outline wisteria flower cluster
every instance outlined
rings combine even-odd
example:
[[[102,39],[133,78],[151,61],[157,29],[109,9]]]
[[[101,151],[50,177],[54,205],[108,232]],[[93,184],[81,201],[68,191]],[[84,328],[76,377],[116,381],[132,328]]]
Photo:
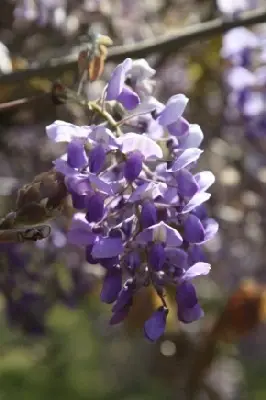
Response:
[[[192,173],[202,152],[199,147],[203,139],[203,134],[199,126],[188,122],[183,116],[189,98],[182,94],[174,95],[163,105],[153,95],[155,72],[144,59],[134,61],[128,57],[115,68],[100,100],[90,107],[92,111],[102,116],[102,123],[80,126],[57,120],[46,128],[47,136],[55,142],[67,142],[67,152],[54,162],[55,169],[65,176],[65,182],[76,212],[73,217],[68,233],[69,242],[85,248],[88,263],[102,266],[106,271],[100,296],[103,303],[112,304],[111,324],[118,324],[126,318],[133,304],[135,294],[151,284],[162,303],[144,324],[145,336],[153,342],[165,332],[168,308],[165,298],[165,290],[170,284],[176,287],[177,318],[185,324],[199,319],[203,314],[192,282],[195,277],[208,274],[211,266],[207,263],[201,245],[214,236],[218,228],[217,222],[208,216],[204,204],[211,196],[207,191],[216,179],[210,171]],[[119,103],[125,112],[121,118],[107,113],[107,105],[113,102]]]
[[[224,35],[223,40],[223,45],[221,51],[221,56],[226,60],[227,64],[224,76],[229,93],[228,100],[227,116],[229,120],[234,121],[241,119],[244,124],[246,134],[250,137],[265,137],[266,117],[265,97],[266,93],[266,57],[265,24],[261,24],[255,32],[244,27],[234,28]]]

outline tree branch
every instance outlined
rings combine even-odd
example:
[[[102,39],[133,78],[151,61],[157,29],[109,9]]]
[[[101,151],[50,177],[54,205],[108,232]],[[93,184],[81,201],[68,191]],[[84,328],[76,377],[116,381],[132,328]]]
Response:
[[[176,52],[192,42],[201,40],[221,34],[235,27],[244,26],[248,26],[253,24],[266,22],[266,8],[261,8],[256,10],[245,12],[238,19],[227,20],[220,18],[210,21],[183,28],[174,34],[168,35],[164,35],[156,39],[150,39],[131,45],[117,46],[110,49],[107,58],[109,61],[120,62],[126,57],[135,58],[142,58],[154,53],[161,52],[167,54]],[[0,76],[0,85],[3,84],[13,83],[33,78],[34,77],[57,78],[66,71],[76,70],[76,64],[77,56],[70,57],[63,57],[57,60],[53,60],[47,65],[41,65],[31,69],[16,71],[10,74]]]

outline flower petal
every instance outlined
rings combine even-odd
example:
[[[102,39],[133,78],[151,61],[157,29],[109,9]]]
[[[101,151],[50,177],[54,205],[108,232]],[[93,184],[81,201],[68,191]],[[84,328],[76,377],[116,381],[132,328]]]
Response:
[[[109,304],[113,303],[117,299],[118,295],[122,288],[122,272],[121,268],[120,268],[115,267],[109,270],[108,270],[103,282],[103,284],[100,297],[102,302]]]
[[[106,100],[116,100],[118,96],[119,96],[123,89],[125,80],[126,78],[126,74],[128,73],[132,66],[132,59],[128,58],[125,59],[125,60],[114,69],[107,87],[106,96]]]
[[[159,339],[164,333],[166,326],[166,322],[168,313],[168,309],[165,307],[159,307],[144,324],[144,328],[145,336],[150,340],[154,342],[155,341]]]
[[[184,214],[189,212],[200,205],[208,200],[211,196],[211,194],[210,193],[202,192],[198,192],[200,193],[196,193],[184,207],[181,213]]]
[[[203,151],[197,148],[192,148],[182,151],[180,155],[178,153],[173,165],[171,169],[166,170],[170,172],[175,172],[180,170],[186,167],[192,163],[198,160]]]
[[[193,279],[198,276],[202,275],[206,275],[210,273],[211,268],[210,264],[202,262],[198,262],[189,268],[185,273],[181,279],[185,281]]]
[[[121,238],[117,238],[103,237],[105,238],[100,238],[94,245],[92,250],[92,254],[93,258],[99,258],[97,259],[105,258],[109,258],[117,256],[123,252],[123,243]]]
[[[194,177],[199,187],[199,190],[202,191],[206,191],[215,181],[215,177],[212,172],[208,171],[203,171],[194,175]]]
[[[190,243],[200,243],[204,240],[205,236],[205,233],[204,228],[200,220],[197,216],[196,216],[192,214],[188,215],[184,222],[184,232],[183,236],[186,241]]]
[[[146,159],[151,158],[162,158],[163,154],[162,150],[158,144],[147,136],[141,135],[131,132],[129,132],[118,138],[118,143],[122,145],[122,152],[126,154],[127,153],[138,150]]]
[[[131,89],[124,86],[121,92],[117,98],[117,101],[121,103],[125,109],[130,110],[134,110],[140,103],[140,99],[137,93],[136,93],[132,90]]]
[[[188,98],[184,95],[182,94],[178,94],[171,97],[166,104],[165,108],[162,111],[157,119],[158,123],[163,126],[167,126],[177,121],[182,115],[188,102]]]
[[[64,121],[58,120],[55,121],[55,122],[50,125],[46,127],[46,132],[48,137],[54,141],[57,142],[70,142],[72,139],[77,138],[87,138],[89,133],[90,133],[91,128],[87,126],[82,126],[82,127],[74,125]]]

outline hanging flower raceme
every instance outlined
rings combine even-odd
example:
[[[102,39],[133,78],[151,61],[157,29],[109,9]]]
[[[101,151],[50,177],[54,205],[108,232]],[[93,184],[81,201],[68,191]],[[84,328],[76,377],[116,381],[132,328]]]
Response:
[[[85,249],[86,259],[91,264],[101,264],[106,271],[100,296],[102,301],[112,305],[111,324],[117,324],[125,319],[134,302],[135,294],[152,284],[162,304],[145,323],[144,330],[146,337],[152,341],[157,340],[164,332],[167,320],[168,308],[165,298],[165,288],[173,284],[176,291],[177,318],[185,324],[199,319],[203,315],[192,280],[198,276],[209,274],[210,266],[205,260],[201,246],[215,235],[218,229],[218,223],[207,216],[203,203],[211,197],[207,191],[215,179],[211,171],[193,172],[202,151],[199,147],[203,139],[203,134],[199,126],[188,122],[182,115],[189,100],[183,93],[172,96],[164,106],[152,96],[152,91],[142,92],[140,97],[136,92],[144,83],[148,88],[150,79],[155,73],[144,60],[136,61],[128,59],[116,67],[101,99],[102,108],[96,110],[102,118],[101,124],[78,127],[60,120],[47,127],[48,137],[56,142],[67,142],[67,153],[55,161],[55,169],[65,175],[65,182],[77,211],[72,220],[68,234],[68,241]],[[107,103],[115,100],[123,105],[126,114],[117,122],[114,116],[107,113]]]

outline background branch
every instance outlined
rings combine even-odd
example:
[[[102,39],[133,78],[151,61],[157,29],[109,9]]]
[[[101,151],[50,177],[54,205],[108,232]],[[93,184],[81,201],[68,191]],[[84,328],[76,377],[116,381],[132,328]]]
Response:
[[[235,27],[244,26],[248,26],[253,24],[266,22],[266,8],[259,9],[243,13],[239,18],[235,19],[227,20],[220,18],[180,29],[177,33],[170,35],[164,35],[155,40],[153,39],[147,40],[131,45],[127,45],[117,46],[110,49],[108,55],[107,60],[117,62],[121,62],[125,57],[138,58],[147,57],[148,55],[159,52],[167,54],[179,51],[180,49],[193,42],[209,38],[223,33]],[[58,59],[54,59],[46,65],[41,65],[31,69],[21,70],[6,75],[0,76],[0,84],[14,83],[36,77],[42,77],[54,79],[66,71],[75,71],[77,56],[75,55],[69,57],[63,57]]]

